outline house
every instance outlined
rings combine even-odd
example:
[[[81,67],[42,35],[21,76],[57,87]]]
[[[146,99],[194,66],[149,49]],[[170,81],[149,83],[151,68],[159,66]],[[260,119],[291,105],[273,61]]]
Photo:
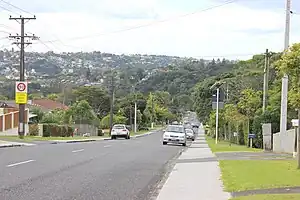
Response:
[[[38,99],[36,100],[30,100],[32,101],[28,102],[28,106],[31,107],[38,107],[45,112],[47,112],[57,109],[62,109],[67,110],[68,108],[69,107],[59,102],[48,99]]]
[[[16,106],[12,106],[4,102],[0,102],[0,135],[18,135],[19,115],[19,110]],[[29,109],[27,108],[25,108],[25,134],[28,133],[28,123],[30,115],[29,114]]]

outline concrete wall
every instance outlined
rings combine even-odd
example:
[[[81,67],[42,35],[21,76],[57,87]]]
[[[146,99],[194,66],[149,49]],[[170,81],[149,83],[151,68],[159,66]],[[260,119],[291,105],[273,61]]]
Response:
[[[271,124],[269,123],[265,124],[262,125],[263,143],[263,149],[267,151],[271,151],[272,149],[272,135]]]
[[[74,124],[74,128],[78,128],[78,129],[77,133],[76,131],[74,135],[82,136],[82,135],[86,133],[90,133],[91,136],[97,136],[98,134],[98,128],[92,125],[86,124]]]
[[[273,134],[273,151],[276,152],[292,153],[294,152],[295,136],[295,129],[289,129],[291,130],[287,130],[287,134],[285,138],[284,139],[284,145],[285,146],[281,147],[281,143],[280,140],[281,140],[280,136],[280,132],[275,134]]]

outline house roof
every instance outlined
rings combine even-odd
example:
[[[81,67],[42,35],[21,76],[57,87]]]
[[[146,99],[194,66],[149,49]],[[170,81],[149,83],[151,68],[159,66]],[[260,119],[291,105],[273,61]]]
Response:
[[[68,109],[68,106],[66,106],[63,104],[59,102],[48,99],[40,99],[36,100],[32,100],[32,104],[30,105],[39,107],[43,110],[54,110],[60,108],[60,109],[64,109],[64,110]]]
[[[49,111],[54,110],[59,108],[62,109],[68,109],[68,106],[66,106],[59,102],[47,99],[39,99],[37,100],[28,100],[28,104],[25,105],[25,107],[30,109],[35,107],[39,107],[40,108],[44,111]],[[13,107],[18,108],[18,104],[16,104],[14,100],[5,100],[7,101],[2,101],[5,102],[9,107]]]

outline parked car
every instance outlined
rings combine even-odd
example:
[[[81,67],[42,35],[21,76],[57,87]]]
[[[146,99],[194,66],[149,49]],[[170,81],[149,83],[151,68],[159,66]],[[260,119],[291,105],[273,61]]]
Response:
[[[186,129],[187,139],[191,139],[193,142],[195,139],[195,132],[191,129]]]
[[[165,131],[163,135],[163,145],[167,145],[168,143],[183,144],[181,145],[186,146],[186,143],[187,139],[185,129],[183,125],[168,125],[168,126]]]
[[[111,131],[111,139],[116,139],[120,137],[127,139],[130,139],[130,131],[127,129],[125,124],[117,124],[115,125],[114,125]]]

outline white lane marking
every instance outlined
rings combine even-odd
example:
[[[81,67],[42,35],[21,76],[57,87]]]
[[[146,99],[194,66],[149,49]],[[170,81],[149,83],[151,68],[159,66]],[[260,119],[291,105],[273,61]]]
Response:
[[[112,145],[108,145],[104,146],[104,148],[112,147],[110,146]]]
[[[19,165],[28,163],[36,161],[34,160],[28,160],[26,161],[20,162],[8,165],[7,166],[7,167],[11,167]]]
[[[71,152],[74,153],[84,151],[84,149],[78,149],[80,150],[75,150]]]

